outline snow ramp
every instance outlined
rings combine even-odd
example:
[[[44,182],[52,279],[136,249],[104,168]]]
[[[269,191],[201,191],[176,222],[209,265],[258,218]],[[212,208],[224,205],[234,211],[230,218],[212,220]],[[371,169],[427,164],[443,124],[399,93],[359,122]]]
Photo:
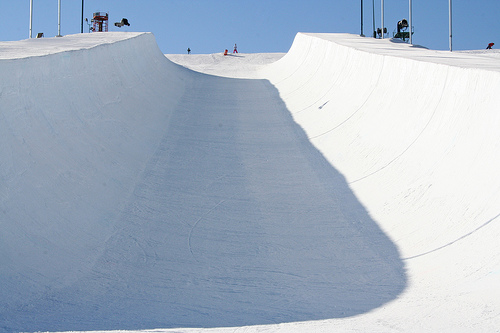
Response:
[[[0,252],[0,331],[124,330],[195,327],[201,328],[251,326],[247,331],[457,331],[471,329],[493,330],[499,323],[498,283],[500,266],[496,248],[498,203],[495,150],[499,117],[494,111],[500,97],[493,93],[500,76],[487,59],[470,56],[446,58],[443,54],[404,45],[347,35],[298,34],[288,55],[244,79],[206,75],[173,64],[160,53],[152,34],[108,33],[3,43],[0,64],[0,89]],[[470,65],[470,59],[481,59],[482,69]]]
[[[295,123],[275,87],[265,79],[235,79],[199,74],[172,63],[159,51],[152,34],[83,34],[79,35],[3,44],[7,56],[0,61],[1,80],[0,121],[1,143],[0,186],[1,252],[0,330],[8,332],[21,331],[100,330],[236,326],[280,323],[346,317],[363,314],[395,299],[405,288],[406,278],[398,250],[353,194],[343,176],[311,145],[304,131]]]

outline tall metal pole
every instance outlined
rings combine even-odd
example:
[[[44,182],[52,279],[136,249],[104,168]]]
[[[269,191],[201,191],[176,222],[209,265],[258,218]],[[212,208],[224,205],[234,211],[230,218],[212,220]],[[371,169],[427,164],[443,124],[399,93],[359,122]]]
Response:
[[[412,44],[413,44],[412,39],[412,0],[409,0],[409,43]]]
[[[452,51],[452,0],[449,0],[449,49],[451,53]]]
[[[361,32],[360,36],[364,36],[363,29],[363,0],[361,0]]]
[[[29,32],[29,38],[32,38],[32,30],[33,14],[33,0],[30,0],[30,15]]]
[[[58,33],[57,37],[61,37],[61,0],[58,0]]]
[[[81,20],[81,33],[85,32],[84,31],[84,24],[83,26],[84,22],[83,24],[84,20],[84,0],[82,0],[82,5]]]
[[[384,0],[381,0],[381,27],[382,35],[382,39],[384,39]]]
[[[372,33],[374,38],[376,38],[376,29],[375,16],[375,12],[374,1],[376,0],[372,0],[372,17],[373,15],[372,19],[373,27]]]

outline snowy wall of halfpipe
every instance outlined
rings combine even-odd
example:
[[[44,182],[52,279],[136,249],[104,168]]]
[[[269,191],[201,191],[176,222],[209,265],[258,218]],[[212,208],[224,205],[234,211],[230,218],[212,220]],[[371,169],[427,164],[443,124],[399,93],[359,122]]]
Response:
[[[411,287],[398,304],[406,304],[399,312],[396,305],[383,313],[375,312],[377,316],[402,318],[421,328],[420,311],[424,312],[430,326],[445,317],[450,330],[455,322],[459,330],[471,318],[481,318],[484,311],[496,313],[497,319],[484,321],[483,326],[492,327],[498,323],[499,304],[498,293],[499,252],[496,245],[500,232],[500,186],[498,150],[500,118],[499,105],[500,70],[497,58],[488,58],[485,54],[457,53],[430,50],[405,44],[341,34],[298,34],[289,53],[263,72],[277,88],[296,122],[303,127],[311,141],[337,169],[345,175],[350,186],[374,218],[396,243],[405,259]],[[428,314],[424,305],[439,304],[439,311]]]
[[[170,62],[160,53],[151,34],[94,34],[42,40],[54,48],[33,44],[35,56],[1,60],[0,71],[13,80],[1,82],[0,123],[3,140],[0,147],[1,165],[0,211],[2,224],[1,255],[0,331],[35,331],[240,326],[348,317],[363,314],[394,300],[406,288],[406,274],[396,246],[382,231],[353,194],[345,180],[310,143],[302,129],[294,121],[274,86],[267,81],[224,78],[195,73]]]
[[[0,253],[1,299],[0,329],[21,330],[37,330],[36,325],[44,316],[43,310],[37,309],[35,304],[53,291],[76,282],[81,274],[92,266],[115,227],[113,222],[121,212],[138,176],[161,139],[163,130],[158,124],[168,125],[170,110],[175,106],[177,93],[182,90],[183,81],[177,78],[182,70],[165,59],[151,34],[110,34],[72,35],[64,38],[31,40],[2,44],[2,59],[0,63],[0,155]],[[19,318],[22,313],[31,318],[31,326],[22,327],[30,321]]]

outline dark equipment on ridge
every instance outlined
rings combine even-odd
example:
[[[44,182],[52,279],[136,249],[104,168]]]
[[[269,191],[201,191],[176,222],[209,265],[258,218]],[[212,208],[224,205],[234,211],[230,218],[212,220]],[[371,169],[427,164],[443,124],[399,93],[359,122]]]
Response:
[[[409,27],[408,21],[405,19],[403,19],[397,23],[397,33],[394,34],[394,38],[398,38],[403,40],[404,41],[410,37],[410,32],[405,30]]]
[[[407,30],[405,29],[408,28],[408,23],[406,19],[402,19],[404,20],[399,21],[397,25],[397,32],[400,33],[402,29],[403,30]]]
[[[381,28],[377,28],[376,34],[380,37],[382,37],[382,30]],[[383,30],[383,34],[386,34],[387,32],[387,28],[384,28]]]
[[[128,23],[128,19],[124,18],[121,18],[123,19],[119,22],[115,22],[115,26],[120,27],[124,26],[125,25],[130,26],[129,21]]]

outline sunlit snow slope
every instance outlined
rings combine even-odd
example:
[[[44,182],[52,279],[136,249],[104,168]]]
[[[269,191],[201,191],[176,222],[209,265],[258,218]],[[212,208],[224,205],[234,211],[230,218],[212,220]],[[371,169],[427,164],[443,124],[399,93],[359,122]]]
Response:
[[[287,324],[275,326],[255,326],[253,330],[327,330],[402,331],[479,329],[490,330],[499,326],[500,251],[496,250],[499,228],[496,218],[500,212],[497,148],[500,74],[493,59],[478,55],[450,55],[399,44],[347,35],[298,34],[290,52],[274,64],[264,67],[243,66],[245,74],[231,67],[232,78],[201,74],[172,63],[160,53],[152,34],[111,33],[80,35],[0,44],[0,229],[0,331],[106,330]],[[224,62],[238,59],[220,56],[222,72]]]
[[[365,327],[367,331],[382,330],[457,332],[475,330],[496,331],[500,324],[500,251],[497,244],[500,234],[500,187],[498,150],[500,141],[500,52],[453,52],[433,51],[407,44],[340,34],[298,34],[289,53],[264,73],[278,89],[294,120],[304,128],[308,138],[337,170],[345,176],[348,184],[370,215],[396,244],[406,268],[408,283],[406,290],[396,301],[365,316],[332,324],[344,329]]]

